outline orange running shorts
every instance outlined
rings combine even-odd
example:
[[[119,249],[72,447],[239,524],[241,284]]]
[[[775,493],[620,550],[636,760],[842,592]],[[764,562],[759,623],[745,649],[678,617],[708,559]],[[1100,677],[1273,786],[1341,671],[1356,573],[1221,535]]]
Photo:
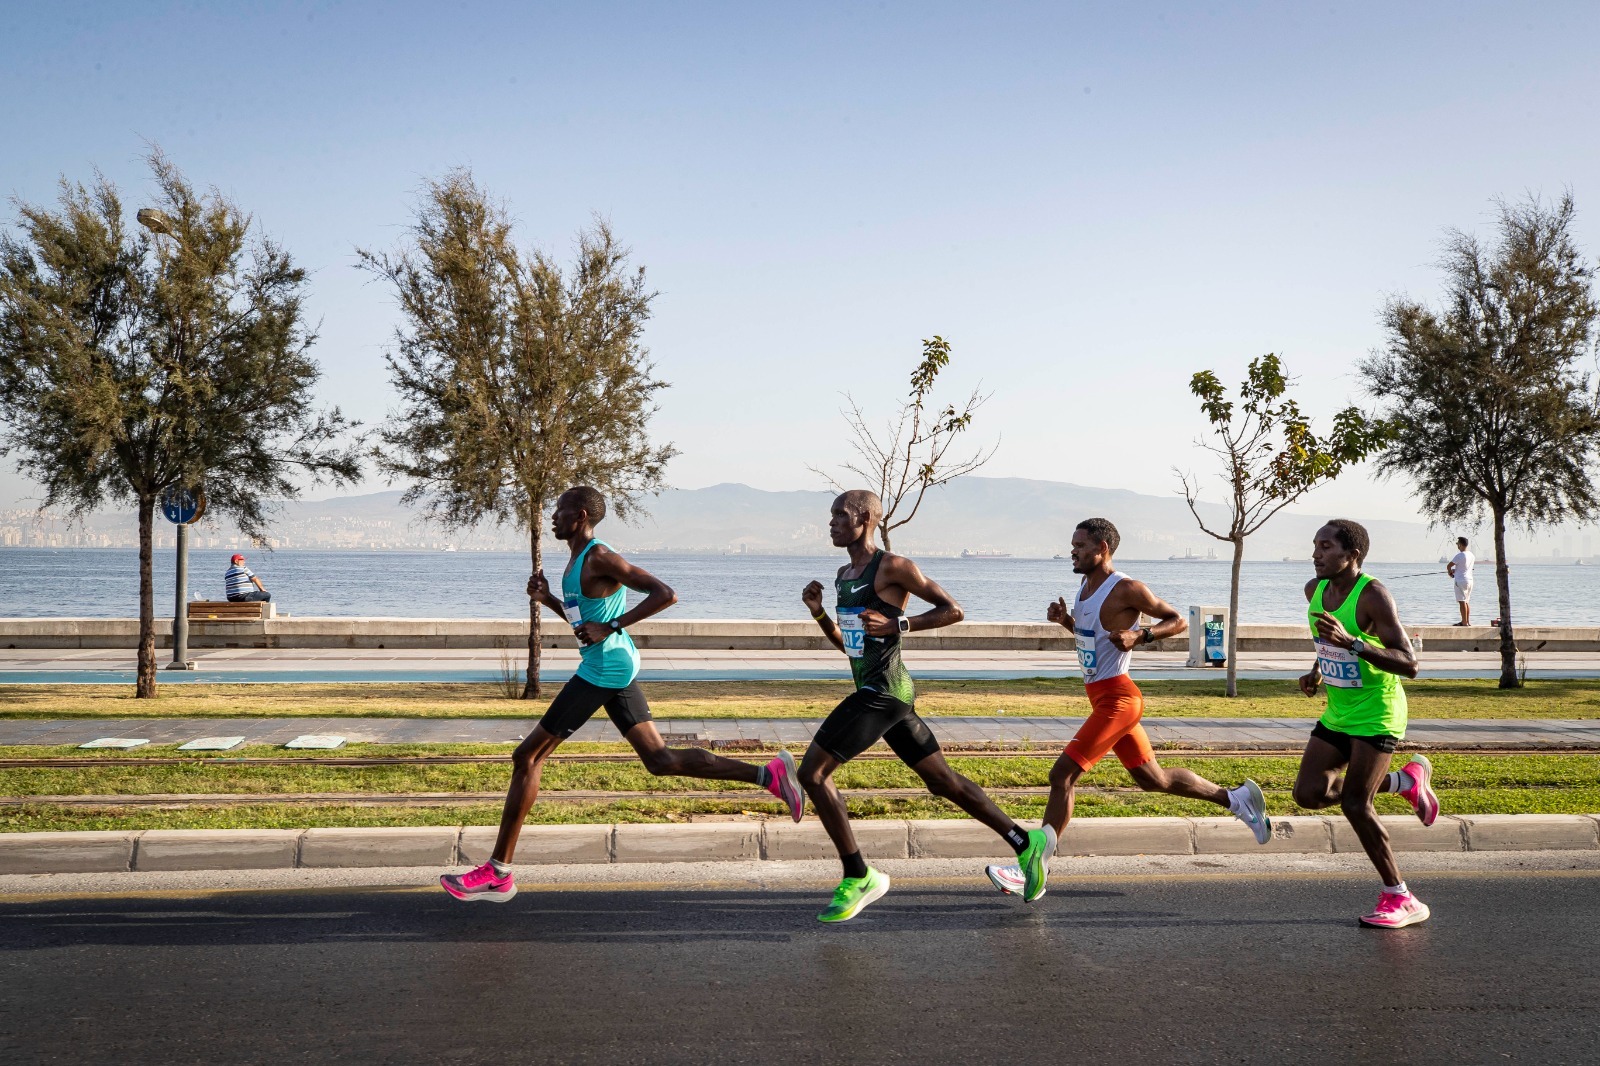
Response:
[[[1085,771],[1089,770],[1109,752],[1114,752],[1125,768],[1133,769],[1153,759],[1154,753],[1148,738],[1140,723],[1143,710],[1142,693],[1129,676],[1124,674],[1085,685],[1092,709],[1091,714],[1065,748],[1065,753]]]

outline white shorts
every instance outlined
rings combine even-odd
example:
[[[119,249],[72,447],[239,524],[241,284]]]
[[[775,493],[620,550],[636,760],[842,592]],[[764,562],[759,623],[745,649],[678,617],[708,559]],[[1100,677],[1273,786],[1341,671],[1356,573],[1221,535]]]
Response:
[[[1464,584],[1457,583],[1454,587],[1455,591],[1455,600],[1459,603],[1469,603],[1473,586],[1471,582]]]

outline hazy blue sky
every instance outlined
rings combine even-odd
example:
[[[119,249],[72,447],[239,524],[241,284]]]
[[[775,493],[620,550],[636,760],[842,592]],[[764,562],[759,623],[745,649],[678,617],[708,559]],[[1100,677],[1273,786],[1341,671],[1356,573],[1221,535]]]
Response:
[[[1005,438],[988,472],[1170,493],[1173,467],[1205,464],[1192,445],[1201,421],[1185,383],[1201,367],[1235,380],[1254,354],[1282,352],[1313,412],[1329,412],[1359,392],[1351,362],[1382,341],[1376,315],[1387,293],[1433,298],[1438,241],[1445,226],[1485,227],[1494,197],[1575,190],[1585,247],[1600,251],[1598,6],[1592,3],[1448,3],[1297,4],[362,4],[9,4],[0,24],[0,189],[32,201],[53,198],[56,178],[104,169],[136,207],[148,186],[140,157],[147,142],[160,143],[197,183],[225,189],[313,271],[312,316],[321,320],[322,396],[370,423],[391,406],[381,355],[395,320],[387,294],[353,269],[352,248],[397,243],[422,180],[463,164],[512,207],[524,241],[562,250],[594,211],[608,216],[661,292],[647,340],[670,382],[655,429],[683,449],[669,476],[684,488],[734,480],[768,488],[817,487],[805,466],[844,458],[838,394],[846,389],[887,411],[928,335],[952,341],[951,394],[981,382],[995,394],[976,428]],[[1413,517],[1408,488],[1356,476],[1315,496],[1310,505],[1370,517]],[[0,505],[30,491],[9,470],[0,475]]]

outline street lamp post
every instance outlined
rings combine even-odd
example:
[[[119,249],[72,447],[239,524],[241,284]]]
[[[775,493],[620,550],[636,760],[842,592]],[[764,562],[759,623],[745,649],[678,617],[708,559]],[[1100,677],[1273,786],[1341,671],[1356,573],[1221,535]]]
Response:
[[[188,658],[187,586],[188,534],[189,525],[198,518],[191,494],[186,490],[180,490],[163,501],[163,510],[167,518],[176,525],[175,603],[172,632],[173,659],[166,669],[183,670],[195,670],[195,663]],[[166,236],[179,243],[171,218],[158,209],[144,208],[135,213],[137,221],[153,233]]]

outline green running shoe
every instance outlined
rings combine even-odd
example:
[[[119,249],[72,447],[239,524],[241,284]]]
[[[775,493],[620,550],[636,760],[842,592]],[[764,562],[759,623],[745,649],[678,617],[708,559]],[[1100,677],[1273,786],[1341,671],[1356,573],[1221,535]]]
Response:
[[[1017,856],[1017,864],[1024,877],[1023,899],[1027,902],[1033,902],[1044,894],[1048,875],[1048,862],[1055,852],[1058,839],[1053,828],[1047,826],[1043,828],[1029,831],[1027,848]]]
[[[857,878],[844,878],[835,891],[831,905],[817,916],[819,921],[829,923],[849,921],[868,905],[883,896],[890,888],[890,877],[870,867],[865,877]]]

